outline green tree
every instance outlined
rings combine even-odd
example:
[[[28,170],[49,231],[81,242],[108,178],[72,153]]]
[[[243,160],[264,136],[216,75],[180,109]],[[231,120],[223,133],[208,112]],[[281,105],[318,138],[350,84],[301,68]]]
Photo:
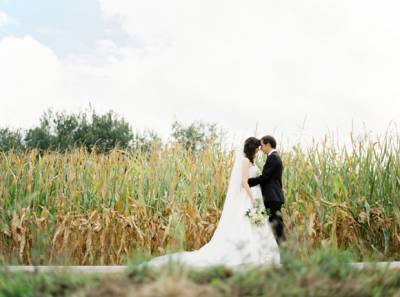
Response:
[[[58,112],[52,119],[52,127],[54,131],[54,137],[53,142],[55,147],[61,151],[65,151],[81,145],[82,144],[82,140],[77,132],[82,124],[82,120],[83,116],[81,113],[75,114],[67,114]]]
[[[24,139],[25,143],[27,149],[31,149],[36,148],[40,150],[46,150],[53,149],[55,141],[54,140],[54,136],[51,131],[51,120],[53,115],[51,110],[49,110],[43,114],[40,119],[40,126],[32,128],[27,131]]]
[[[186,126],[176,121],[172,125],[172,133],[173,141],[182,145],[188,150],[195,151],[199,151],[204,149],[208,145],[216,145],[220,144],[223,137],[223,131],[218,131],[216,123],[205,123],[201,121],[197,121],[187,126]]]
[[[140,151],[144,153],[149,153],[153,148],[162,146],[163,144],[162,140],[158,135],[157,133],[151,130],[145,130],[145,131],[141,133],[137,132],[134,136],[133,138],[132,149],[136,151]]]
[[[96,151],[101,152],[107,152],[116,147],[117,146],[124,149],[129,148],[133,139],[133,134],[130,125],[121,117],[110,111],[103,115],[98,115],[93,111],[90,123],[85,122],[85,124],[80,126],[82,129],[78,132],[85,146],[90,150],[96,148]]]
[[[6,151],[14,149],[12,150],[20,151],[24,149],[23,138],[23,137],[22,133],[20,129],[16,130],[13,130],[9,128],[0,128],[0,151]]]
[[[54,113],[51,109],[45,112],[41,117],[39,126],[28,130],[25,139],[26,145],[28,149],[36,148],[42,150],[52,150],[57,149],[63,152],[70,149],[78,147],[84,147],[90,151],[94,149],[98,152],[104,153],[109,151],[117,146],[123,149],[129,148],[133,139],[133,135],[129,123],[112,111],[102,115],[97,114],[95,110],[91,109],[89,116],[85,113],[76,113],[68,114],[61,112]]]

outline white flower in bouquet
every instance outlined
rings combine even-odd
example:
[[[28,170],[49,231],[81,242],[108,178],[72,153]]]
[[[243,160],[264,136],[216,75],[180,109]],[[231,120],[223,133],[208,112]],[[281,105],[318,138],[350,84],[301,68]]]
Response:
[[[245,215],[250,219],[250,221],[253,225],[260,226],[264,225],[266,223],[267,219],[267,213],[265,209],[260,205],[260,199],[256,199],[257,203],[256,206],[249,209],[247,211]]]

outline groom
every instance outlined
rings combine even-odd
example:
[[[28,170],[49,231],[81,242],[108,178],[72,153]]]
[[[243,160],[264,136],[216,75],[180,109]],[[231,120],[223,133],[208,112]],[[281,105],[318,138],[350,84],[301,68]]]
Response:
[[[276,150],[277,143],[273,137],[268,135],[261,138],[261,150],[268,156],[261,175],[258,177],[248,179],[248,183],[251,188],[259,184],[261,187],[265,208],[270,210],[270,215],[269,219],[276,239],[279,245],[285,238],[283,220],[281,214],[281,207],[284,202],[284,197],[282,189],[282,178],[283,166],[282,161]]]

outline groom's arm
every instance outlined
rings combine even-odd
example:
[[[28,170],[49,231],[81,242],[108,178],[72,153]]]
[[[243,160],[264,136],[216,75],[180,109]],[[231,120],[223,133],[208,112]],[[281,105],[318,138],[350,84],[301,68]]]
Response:
[[[267,162],[264,169],[263,168],[263,173],[259,177],[251,178],[248,179],[249,186],[251,187],[255,186],[259,184],[264,184],[268,182],[271,178],[278,165],[278,160],[274,157],[273,157],[269,159],[271,160],[267,160]]]

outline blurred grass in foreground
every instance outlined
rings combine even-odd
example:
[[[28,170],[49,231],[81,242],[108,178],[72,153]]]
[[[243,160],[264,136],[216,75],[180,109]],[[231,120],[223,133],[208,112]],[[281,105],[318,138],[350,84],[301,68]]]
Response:
[[[360,271],[351,267],[350,262],[354,260],[353,256],[350,252],[342,251],[332,248],[318,249],[306,256],[300,250],[306,247],[292,249],[293,243],[283,248],[284,262],[282,268],[252,268],[233,270],[218,266],[200,270],[194,270],[184,266],[171,264],[161,269],[152,269],[134,264],[130,266],[126,273],[109,275],[73,274],[16,274],[4,272],[0,272],[0,296],[68,296],[79,297],[86,296],[95,297],[116,296],[120,297],[129,296],[146,297],[177,296],[208,296],[212,297],[227,296],[275,296],[279,297],[302,296],[328,297],[329,296],[396,297],[400,296],[400,270],[390,270],[374,268]]]

